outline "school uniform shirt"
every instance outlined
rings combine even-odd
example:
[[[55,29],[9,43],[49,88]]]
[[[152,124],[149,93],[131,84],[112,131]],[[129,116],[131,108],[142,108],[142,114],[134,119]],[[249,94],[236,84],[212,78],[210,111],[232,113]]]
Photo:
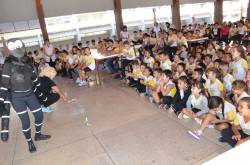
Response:
[[[250,95],[249,95],[245,92],[244,92],[237,98],[236,102],[237,100],[237,104],[242,98],[246,97],[250,97]]]
[[[148,86],[153,87],[154,85],[153,75],[152,77],[151,75],[147,77],[145,75],[143,78],[144,83]]]
[[[169,59],[167,60],[163,62],[162,61],[160,66],[163,71],[166,70],[171,70],[171,67],[172,63]]]
[[[245,26],[241,27],[238,27],[238,34],[242,35],[246,35],[245,34],[247,31],[247,27]]]
[[[231,64],[231,68],[233,75],[234,76],[236,80],[244,80],[246,76],[246,72],[244,68],[248,68],[248,64],[246,60],[242,58],[241,59],[237,61],[233,61]]]
[[[176,72],[175,76],[177,79],[181,77],[182,76],[186,76],[186,74],[187,73],[183,72],[182,73]]]
[[[180,46],[185,45],[187,48],[188,46],[187,40],[183,35],[181,38],[177,38],[178,45]]]
[[[168,42],[174,42],[170,45],[168,46],[172,47],[177,47],[178,43],[177,42],[177,35],[176,34],[172,34],[172,35],[168,37]]]
[[[233,123],[235,124],[233,125],[240,126],[242,130],[245,134],[250,135],[250,122],[246,123],[243,117],[238,113]]]
[[[227,74],[223,77],[224,85],[225,83],[226,93],[230,93],[232,89],[232,84],[235,80],[235,79],[232,75],[228,73],[229,74]]]
[[[217,116],[221,119],[227,120],[231,120],[233,122],[237,116],[236,117],[237,112],[235,106],[227,101],[225,101],[224,104],[224,116],[223,118],[222,110],[221,110],[217,112]]]
[[[147,58],[145,56],[144,61],[148,66],[148,67],[153,68],[154,66],[155,61],[153,57]]]
[[[158,88],[160,86],[161,78],[157,79],[155,77],[153,78],[154,84],[155,85],[151,87],[155,88]]]
[[[176,94],[177,90],[174,83],[173,84],[172,80],[169,80],[164,86],[165,91],[169,85],[170,87],[170,85],[174,87],[170,90],[170,91],[167,96],[174,97]]]
[[[78,62],[78,58],[77,55],[74,55],[70,54],[68,59],[68,63],[71,65],[76,64]]]
[[[191,64],[187,62],[186,69],[187,67],[187,70],[195,71],[193,70],[196,68],[195,63]]]
[[[187,59],[188,53],[189,52],[181,52],[180,55],[180,57],[184,59],[184,60]]]
[[[142,72],[140,68],[136,69],[134,69],[132,73],[133,73],[133,76],[134,80],[137,80],[143,77],[143,76]]]
[[[208,102],[207,98],[203,95],[200,95],[197,99],[194,95],[190,95],[188,99],[186,105],[187,103],[187,108],[191,110],[193,108],[195,108],[200,110],[202,110],[196,113],[197,115],[198,116],[199,116],[208,112]]]
[[[206,83],[205,84],[205,88],[207,89],[210,96],[218,96],[220,97],[222,92],[224,88],[223,84],[222,83],[222,82],[217,79],[213,82],[210,81],[212,80],[207,79]]]
[[[125,54],[125,58],[128,60],[135,60],[136,59],[136,55],[133,47],[128,48],[130,49],[124,49],[123,51]]]
[[[87,55],[86,58],[86,63],[87,67],[93,71],[94,70],[96,66],[95,65],[95,60],[93,56],[91,55]]]

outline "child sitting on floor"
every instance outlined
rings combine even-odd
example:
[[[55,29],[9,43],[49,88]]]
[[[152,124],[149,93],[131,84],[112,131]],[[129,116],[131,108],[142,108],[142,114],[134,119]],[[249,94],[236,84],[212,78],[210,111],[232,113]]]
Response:
[[[174,76],[174,80],[176,80],[176,81],[180,78],[178,77],[185,76],[186,76],[185,69],[186,68],[184,63],[182,62],[180,63],[178,63],[177,66],[176,71],[177,71],[175,75]]]
[[[180,112],[181,112],[183,108],[186,108],[186,104],[189,97],[191,93],[189,82],[188,78],[185,76],[181,76],[178,80],[178,86],[176,94],[173,99],[172,103],[169,109],[168,110],[169,113],[175,112],[177,116],[178,116]]]
[[[168,107],[170,107],[172,100],[176,93],[176,90],[175,85],[172,81],[172,72],[170,70],[167,70],[163,71],[160,84],[160,90],[158,91],[154,91],[152,92],[152,96],[156,104],[159,104],[159,108]]]
[[[204,73],[203,69],[199,68],[195,68],[197,69],[194,69],[192,76],[192,79],[195,81],[197,81],[203,84],[203,86],[206,82],[206,80],[202,78],[202,77]]]
[[[80,71],[79,70],[79,75],[80,81],[78,85],[79,87],[87,85],[87,77],[86,73],[90,72],[94,70],[96,66],[95,65],[95,60],[93,56],[91,54],[90,48],[86,47],[85,50],[85,67],[84,65]]]
[[[202,134],[207,127],[213,128],[214,126],[218,131],[225,129],[229,127],[229,123],[233,121],[235,119],[236,115],[236,110],[235,106],[228,102],[224,100],[220,97],[216,96],[211,96],[208,101],[208,105],[209,111],[207,114],[202,117],[202,120],[195,120],[202,125],[200,127],[198,130],[192,131],[188,131],[189,134],[193,137],[198,140],[200,140]]]
[[[151,68],[147,67],[146,67],[143,73],[143,77],[137,85],[136,87],[138,92],[140,93],[140,96],[145,96],[146,92],[146,90],[147,88],[152,86],[153,82],[153,79],[152,72]]]
[[[160,64],[161,62],[160,66],[163,71],[166,70],[171,70],[172,61],[171,63],[169,56],[170,55],[165,54],[167,53],[161,52],[159,54]]]
[[[230,127],[221,131],[222,139],[223,142],[226,142],[233,147],[237,146],[249,140],[250,138],[250,97],[247,97],[240,99],[237,109],[239,112],[233,123],[232,127]]]
[[[223,83],[217,78],[219,73],[218,69],[214,68],[209,68],[207,71],[207,76],[208,78],[206,82],[205,87],[207,89],[209,96],[215,96],[224,97],[224,94],[225,92]]]
[[[246,72],[248,71],[248,64],[246,60],[245,59],[245,54],[244,56],[245,52],[243,48],[242,47],[242,46],[239,46],[235,48],[234,47],[232,52],[233,56],[233,62],[231,64],[231,68],[233,75],[234,76],[236,80],[244,80],[246,76]]]
[[[223,80],[224,86],[226,89],[226,96],[228,96],[231,92],[232,88],[232,84],[235,80],[235,79],[229,72],[229,64],[225,62],[221,62],[220,65],[220,70],[223,76]]]
[[[248,90],[248,88],[245,82],[241,80],[237,80],[233,82],[232,87],[232,92],[234,95],[234,96],[233,100],[235,104],[237,104],[241,98],[248,97],[250,97],[247,92]]]
[[[154,83],[152,87],[151,86],[150,91],[151,95],[153,95],[153,93],[159,93],[160,91],[160,84],[162,80],[162,70],[160,69],[155,69],[153,72],[153,77],[154,77],[153,79]],[[153,97],[150,97],[150,102],[154,102],[154,101]]]
[[[127,79],[126,77],[127,81],[127,85],[131,86],[129,87],[134,87],[139,83],[140,79],[140,77],[141,79],[143,75],[141,69],[141,68],[138,62],[136,61],[134,61],[132,65],[132,72],[127,74]]]
[[[205,90],[203,86],[203,84],[198,81],[194,81],[191,89],[192,93],[189,97],[187,103],[187,108],[184,108],[178,117],[179,119],[186,118],[190,118],[194,119],[198,118],[202,115],[208,112],[208,103],[207,99],[205,95]]]

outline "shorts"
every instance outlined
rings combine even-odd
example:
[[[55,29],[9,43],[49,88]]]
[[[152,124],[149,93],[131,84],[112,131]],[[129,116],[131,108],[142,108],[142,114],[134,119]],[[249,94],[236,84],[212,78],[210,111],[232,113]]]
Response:
[[[87,67],[83,69],[85,73],[93,71],[88,67]]]

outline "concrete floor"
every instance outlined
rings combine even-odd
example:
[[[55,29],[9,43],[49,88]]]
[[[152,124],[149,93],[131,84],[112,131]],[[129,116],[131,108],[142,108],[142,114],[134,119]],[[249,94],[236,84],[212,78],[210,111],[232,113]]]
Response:
[[[55,111],[49,114],[45,114],[45,123],[42,131],[52,135],[52,140],[35,143],[37,147],[37,151],[34,155],[28,152],[27,145],[22,134],[19,120],[14,112],[12,112],[10,131],[10,138],[7,144],[0,141],[0,164],[3,165],[72,165],[148,165],[152,164],[159,165],[179,165],[200,164],[224,152],[230,148],[226,145],[218,142],[219,133],[213,129],[209,129],[204,133],[204,137],[200,141],[196,141],[187,134],[187,130],[196,128],[197,124],[186,119],[181,121],[177,119],[174,115],[170,115],[151,104],[146,98],[142,98],[133,90],[127,87],[122,87],[118,81],[106,80],[105,85],[101,87],[77,88],[60,79],[59,81],[62,87],[70,97],[78,99],[78,101],[66,104],[62,101],[53,106]],[[86,115],[89,119],[86,123]]]

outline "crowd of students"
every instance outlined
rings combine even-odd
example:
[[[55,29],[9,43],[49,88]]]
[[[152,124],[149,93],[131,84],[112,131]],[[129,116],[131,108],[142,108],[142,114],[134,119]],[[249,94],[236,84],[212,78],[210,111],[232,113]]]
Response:
[[[206,128],[214,128],[222,132],[219,141],[228,143],[232,146],[238,145],[245,141],[250,139],[250,100],[249,96],[250,80],[250,47],[249,43],[250,23],[248,19],[242,19],[236,23],[210,24],[195,24],[183,26],[181,30],[176,30],[173,25],[167,24],[163,28],[156,22],[152,28],[147,28],[146,31],[134,31],[131,35],[125,25],[120,35],[120,41],[116,37],[103,39],[93,40],[84,44],[80,43],[76,44],[77,45],[54,48],[47,40],[43,49],[28,54],[33,58],[35,64],[39,70],[49,65],[55,68],[59,75],[63,76],[67,76],[75,82],[79,87],[86,86],[89,79],[89,73],[95,69],[95,60],[90,51],[96,48],[98,52],[105,55],[119,54],[118,57],[107,59],[104,63],[104,65],[114,79],[119,79],[128,86],[135,89],[142,96],[148,97],[151,102],[170,113],[175,113],[179,119],[184,119],[188,118],[192,119],[199,124],[195,130],[190,130],[187,132],[195,138],[199,140]],[[190,40],[202,38],[206,36],[208,40],[204,43],[195,42],[189,43]]]

